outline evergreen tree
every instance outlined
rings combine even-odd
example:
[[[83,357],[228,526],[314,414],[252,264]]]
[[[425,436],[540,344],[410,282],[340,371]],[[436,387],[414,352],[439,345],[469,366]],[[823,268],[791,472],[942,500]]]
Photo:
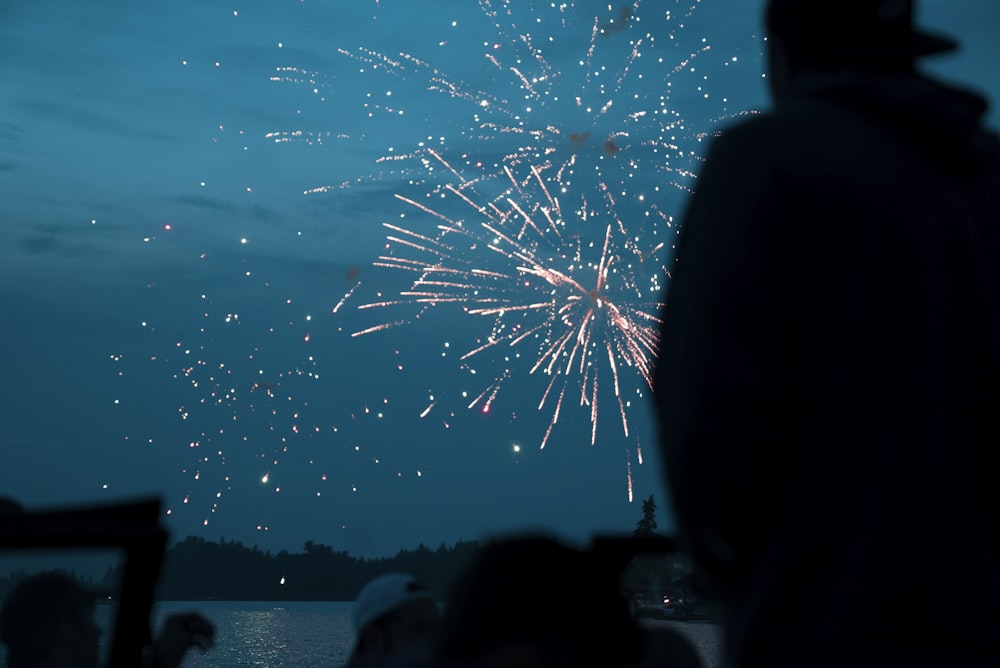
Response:
[[[636,522],[635,528],[632,535],[638,537],[655,536],[655,530],[657,526],[655,516],[656,506],[654,496],[650,494],[650,497],[642,502],[642,506],[643,518]]]

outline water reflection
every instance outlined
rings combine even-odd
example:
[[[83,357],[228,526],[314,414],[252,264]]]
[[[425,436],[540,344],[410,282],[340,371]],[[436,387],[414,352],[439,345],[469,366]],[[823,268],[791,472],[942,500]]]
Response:
[[[281,668],[288,666],[341,665],[346,662],[353,642],[353,633],[350,622],[350,602],[293,602],[285,603],[210,601],[206,602],[165,602],[157,605],[153,615],[157,625],[168,613],[194,609],[199,610],[216,624],[216,646],[207,654],[192,653],[184,665],[190,667],[233,668],[251,666],[266,668]]]

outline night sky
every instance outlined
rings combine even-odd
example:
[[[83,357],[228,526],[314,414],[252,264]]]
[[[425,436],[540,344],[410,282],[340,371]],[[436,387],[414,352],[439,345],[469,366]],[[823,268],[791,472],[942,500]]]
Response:
[[[671,530],[643,367],[653,363],[650,343],[680,214],[709,139],[729,122],[767,107],[758,1],[693,0],[634,3],[440,0],[94,2],[6,0],[0,6],[0,347],[3,358],[0,491],[33,508],[161,495],[174,538],[194,534],[295,551],[309,538],[364,557],[520,529],[546,529],[578,541],[598,531],[628,532],[641,516],[640,499],[656,495],[661,530]],[[927,66],[1000,100],[999,4],[993,0],[923,1],[919,22],[961,38],[963,50]]]

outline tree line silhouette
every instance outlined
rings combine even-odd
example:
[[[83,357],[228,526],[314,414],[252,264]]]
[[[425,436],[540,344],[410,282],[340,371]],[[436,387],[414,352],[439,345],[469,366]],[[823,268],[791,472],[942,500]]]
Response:
[[[236,540],[208,540],[193,535],[167,549],[156,591],[156,600],[307,601],[352,601],[365,583],[385,572],[406,572],[414,575],[444,601],[454,580],[474,558],[481,547],[479,541],[460,541],[450,546],[443,543],[435,550],[421,544],[415,549],[402,549],[392,557],[361,558],[312,540],[306,541],[301,552],[293,553],[285,549],[275,554],[254,546],[248,547]],[[103,577],[65,569],[101,598],[116,598],[122,570],[120,565],[108,568]],[[675,578],[672,558],[661,559],[632,571],[626,580],[655,581],[665,585]],[[637,522],[632,534],[639,537],[656,535],[655,502],[651,496],[642,504],[643,518]],[[0,575],[0,601],[27,573],[22,569]]]
[[[190,536],[168,550],[157,591],[158,600],[284,600],[351,601],[366,582],[384,572],[405,572],[413,574],[432,591],[443,597],[450,587],[453,577],[463,569],[480,548],[476,541],[460,541],[451,546],[441,544],[435,551],[422,544],[412,550],[400,550],[395,556],[372,559],[359,558],[320,543],[307,540],[301,553],[291,553],[285,549],[273,555],[254,546],[249,548],[234,540],[216,542]]]
[[[382,573],[400,571],[414,574],[432,591],[443,598],[449,589],[453,577],[462,570],[479,549],[479,542],[462,541],[450,546],[442,544],[435,551],[422,544],[411,550],[401,549],[395,556],[371,559],[360,558],[310,540],[298,554],[283,550],[275,554],[231,540],[214,541],[190,535],[166,551],[156,594],[157,600],[314,601],[351,601],[366,582]],[[72,575],[98,598],[116,599],[121,578],[121,564],[107,568],[103,576],[78,572],[66,567],[57,569]],[[0,600],[4,599],[14,585],[35,569],[19,569],[0,575]]]

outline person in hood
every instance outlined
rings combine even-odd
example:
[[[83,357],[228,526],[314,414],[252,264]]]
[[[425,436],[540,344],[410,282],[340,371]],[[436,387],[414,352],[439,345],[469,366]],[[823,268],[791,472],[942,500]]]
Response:
[[[956,41],[915,29],[910,0],[769,0],[766,10],[768,73],[774,109],[724,130],[711,146],[684,217],[664,309],[654,389],[664,466],[681,537],[704,583],[724,604],[724,650],[731,667],[1000,665],[1000,645],[994,638],[1000,598],[1000,498],[991,463],[1000,439],[1000,141],[981,121],[988,104],[980,95],[936,80],[917,69],[919,58],[956,49]]]

